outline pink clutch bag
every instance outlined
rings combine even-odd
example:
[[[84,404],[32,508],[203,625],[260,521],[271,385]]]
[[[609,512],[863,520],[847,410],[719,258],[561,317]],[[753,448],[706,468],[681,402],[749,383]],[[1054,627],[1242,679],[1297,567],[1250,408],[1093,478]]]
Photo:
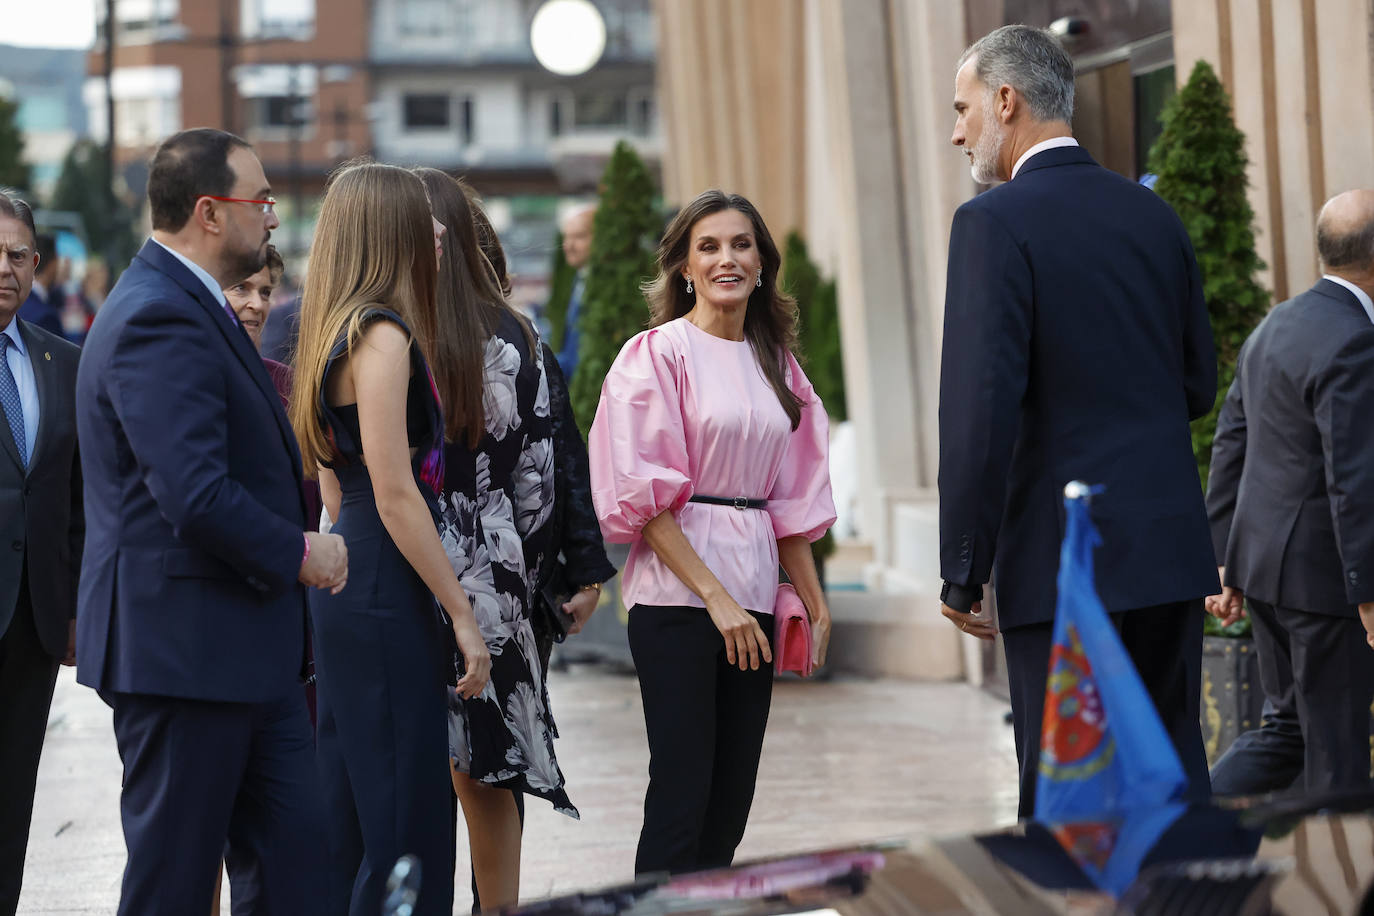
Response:
[[[803,602],[791,584],[779,584],[777,591],[774,610],[775,627],[772,647],[776,674],[793,670],[808,678],[813,671],[813,642],[810,619]]]

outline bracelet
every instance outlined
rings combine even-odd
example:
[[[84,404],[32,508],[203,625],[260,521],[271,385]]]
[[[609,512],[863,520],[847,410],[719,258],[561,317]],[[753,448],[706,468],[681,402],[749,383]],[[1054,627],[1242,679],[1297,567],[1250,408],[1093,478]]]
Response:
[[[589,590],[595,591],[599,595],[602,590],[602,583],[591,583],[579,587],[578,592]]]
[[[302,568],[307,563],[310,555],[310,540],[308,536],[308,532],[303,532],[304,544],[304,552],[302,562]]]

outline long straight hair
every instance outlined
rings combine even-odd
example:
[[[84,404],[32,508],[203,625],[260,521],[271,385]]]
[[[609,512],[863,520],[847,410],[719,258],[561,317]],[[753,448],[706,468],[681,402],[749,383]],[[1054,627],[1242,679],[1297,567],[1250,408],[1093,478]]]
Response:
[[[466,194],[455,179],[435,168],[416,168],[414,172],[426,188],[434,217],[447,227],[439,269],[437,300],[437,332],[434,368],[437,387],[446,409],[445,438],[455,442],[462,433],[468,448],[476,448],[486,428],[483,401],[485,347],[505,312],[516,316],[534,355],[535,338],[527,322],[507,304],[495,271],[480,247],[474,216]]]
[[[651,312],[650,328],[686,315],[696,304],[695,294],[687,292],[681,274],[688,261],[690,244],[695,225],[704,217],[727,210],[736,210],[749,218],[762,261],[761,285],[752,290],[746,308],[744,332],[763,375],[776,394],[794,430],[800,425],[802,401],[786,384],[787,354],[797,352],[797,309],[795,301],[777,285],[782,258],[758,210],[743,196],[714,189],[704,192],[680,210],[666,229],[657,253],[658,274],[642,286]]]
[[[335,344],[345,333],[350,356],[363,332],[363,320],[369,310],[380,307],[394,311],[409,327],[412,338],[432,365],[436,327],[436,267],[430,209],[422,182],[406,169],[378,163],[360,162],[344,166],[331,177],[321,208],[310,253],[309,268],[303,292],[293,385],[289,405],[289,416],[297,437],[306,473],[315,477],[316,467],[338,456],[328,435],[320,404],[325,368]]]

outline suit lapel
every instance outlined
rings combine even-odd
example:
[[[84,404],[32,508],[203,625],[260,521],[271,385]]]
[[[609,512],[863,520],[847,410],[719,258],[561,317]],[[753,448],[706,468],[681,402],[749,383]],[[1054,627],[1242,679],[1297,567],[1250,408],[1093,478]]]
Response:
[[[157,242],[148,240],[138,255],[177,283],[203,308],[238,360],[242,363],[261,394],[267,399],[283,440],[290,454],[299,485],[303,477],[299,451],[279,396],[262,360],[246,334],[198,277]]]
[[[52,408],[58,401],[56,368],[49,349],[24,322],[18,326],[34,372],[39,410],[37,430],[30,452],[29,469],[37,467],[47,441],[51,434],[51,422],[49,418]]]

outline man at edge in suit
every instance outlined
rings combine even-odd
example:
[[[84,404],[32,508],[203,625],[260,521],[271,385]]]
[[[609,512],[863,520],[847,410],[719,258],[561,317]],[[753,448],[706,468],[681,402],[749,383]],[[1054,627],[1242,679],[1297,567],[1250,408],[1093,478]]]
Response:
[[[964,52],[956,75],[954,144],[969,154],[976,182],[1006,182],[963,204],[954,217],[950,242],[940,392],[940,537],[943,614],[968,635],[991,640],[1000,627],[1006,655],[1020,773],[1020,816],[1033,815],[1047,672],[1053,631],[1059,549],[1064,530],[1063,487],[1073,479],[1104,487],[1091,506],[1102,541],[1095,554],[1096,586],[1182,759],[1193,798],[1208,795],[1208,778],[1199,722],[1203,598],[1219,590],[1200,482],[1191,448],[1189,422],[1212,408],[1216,386],[1215,355],[1197,266],[1186,231],[1170,207],[1152,192],[1096,164],[1071,136],[1074,86],[1073,62],[1050,33],[1018,25],[996,29]],[[982,586],[994,579],[999,626],[981,612]]]
[[[19,317],[60,337],[63,332],[60,311],[63,305],[63,292],[57,284],[58,272],[58,261],[55,237],[46,233],[38,233],[35,238],[39,266],[35,269],[30,292],[20,308]]]
[[[84,531],[81,479],[76,437],[75,390],[79,350],[65,340],[18,317],[19,306],[26,301],[39,259],[31,210],[25,202],[0,191],[0,407],[0,569],[0,916],[13,916],[18,906],[40,757],[59,664],[74,665],[76,592]]]
[[[576,273],[570,292],[564,323],[562,343],[557,359],[565,377],[570,384],[578,362],[580,342],[580,316],[585,289],[588,263],[591,249],[596,208],[592,206],[582,206],[566,215],[561,225],[563,251],[566,262]]]
[[[1224,591],[1208,601],[1208,611],[1227,624],[1242,618],[1247,601],[1266,704],[1260,727],[1241,735],[1212,770],[1213,787],[1218,794],[1236,795],[1286,790],[1298,782],[1308,791],[1369,787],[1369,710],[1374,693],[1374,533],[1374,247],[1374,189],[1339,194],[1324,206],[1317,221],[1317,250],[1327,273],[1312,288],[1275,307],[1242,346],[1235,377],[1218,420],[1206,497]]]
[[[277,218],[261,164],[246,141],[217,129],[190,129],[164,140],[152,160],[148,186],[153,232],[97,314],[80,361],[77,398],[87,529],[78,600],[78,679],[110,703],[124,772],[121,812],[128,855],[119,914],[188,914],[208,912],[221,856],[227,861],[235,913],[317,913],[322,850],[310,728],[300,678],[305,658],[306,586],[342,589],[347,575],[347,553],[340,537],[308,532],[299,452],[275,388],[257,352],[227,304],[222,289],[261,269]]]

